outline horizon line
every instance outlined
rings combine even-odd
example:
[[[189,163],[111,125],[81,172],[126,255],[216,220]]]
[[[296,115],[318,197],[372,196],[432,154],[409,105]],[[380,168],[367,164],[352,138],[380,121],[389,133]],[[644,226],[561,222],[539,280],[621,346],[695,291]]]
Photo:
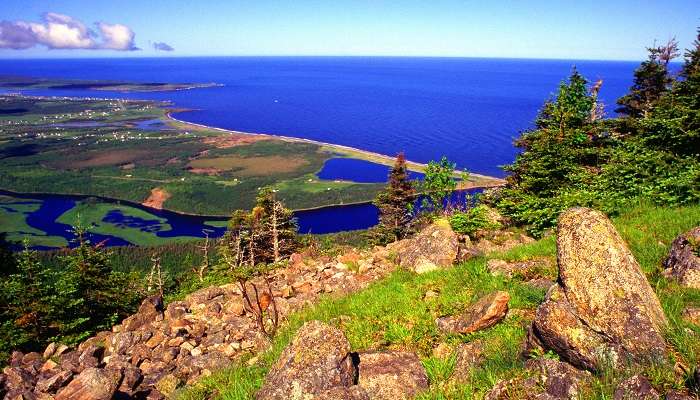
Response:
[[[517,57],[495,56],[463,56],[441,55],[343,55],[326,54],[324,55],[304,54],[294,55],[282,54],[241,54],[237,55],[165,55],[103,56],[66,56],[50,57],[40,56],[36,57],[32,56],[26,57],[4,57],[0,54],[0,61],[44,60],[56,60],[101,59],[99,60],[110,59],[120,60],[129,59],[166,59],[189,58],[388,58],[441,59],[482,59],[505,60],[535,60],[558,61],[583,61],[626,62],[641,62],[645,59],[614,59],[580,58],[540,57]],[[672,63],[682,62],[683,57],[679,57],[681,59]]]

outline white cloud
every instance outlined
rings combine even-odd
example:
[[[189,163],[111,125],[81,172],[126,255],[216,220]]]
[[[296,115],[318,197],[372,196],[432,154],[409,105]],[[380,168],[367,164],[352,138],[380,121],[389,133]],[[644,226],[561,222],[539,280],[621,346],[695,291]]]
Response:
[[[106,49],[122,51],[140,50],[135,46],[134,40],[135,34],[129,27],[121,24],[112,24],[101,22],[96,24],[97,32],[89,28],[81,21],[66,15],[55,13],[44,13],[42,23],[19,21],[0,21],[0,48],[21,49],[42,45],[50,49]]]

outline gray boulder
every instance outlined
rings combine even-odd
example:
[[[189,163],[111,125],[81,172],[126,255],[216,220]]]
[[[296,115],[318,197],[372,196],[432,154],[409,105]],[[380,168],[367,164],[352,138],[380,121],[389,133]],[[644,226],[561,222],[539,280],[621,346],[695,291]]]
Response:
[[[668,258],[663,262],[666,269],[664,273],[667,277],[675,279],[683,285],[691,288],[700,289],[700,226],[699,226],[679,236],[673,241]]]

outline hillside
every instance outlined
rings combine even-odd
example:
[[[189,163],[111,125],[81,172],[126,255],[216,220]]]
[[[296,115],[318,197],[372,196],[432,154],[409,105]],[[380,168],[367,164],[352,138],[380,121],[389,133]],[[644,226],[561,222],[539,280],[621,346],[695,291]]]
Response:
[[[38,371],[73,368],[75,372],[96,366],[119,374],[113,389],[126,390],[130,383],[139,388],[153,387],[181,399],[224,398],[247,399],[260,389],[268,371],[304,323],[314,320],[325,322],[345,336],[352,352],[382,351],[415,353],[420,363],[411,368],[425,369],[426,381],[417,387],[418,399],[482,398],[501,381],[519,382],[534,375],[527,359],[544,355],[548,360],[566,360],[553,351],[523,353],[529,329],[548,288],[557,277],[555,235],[534,242],[512,230],[493,232],[472,242],[451,241],[451,229],[438,225],[426,235],[382,248],[346,251],[335,257],[310,253],[294,256],[292,265],[274,274],[273,285],[284,319],[280,332],[269,342],[254,329],[254,320],[239,299],[236,285],[214,286],[161,306],[158,299],[146,300],[138,313],[113,329],[83,343],[77,352],[48,348],[45,363],[40,355],[13,355],[10,368],[5,370],[5,387],[9,389],[16,381],[15,368],[35,365]],[[670,209],[641,204],[614,220],[614,225],[624,238],[660,300],[669,323],[663,335],[676,368],[654,364],[646,368],[601,370],[574,384],[578,398],[610,398],[620,382],[636,373],[644,373],[658,393],[685,388],[696,367],[700,326],[683,318],[684,310],[700,306],[700,294],[664,276],[662,264],[675,237],[700,223],[700,205]],[[467,334],[444,332],[435,318],[462,314],[485,296],[495,292],[507,297],[506,304],[489,308],[497,319]],[[427,258],[465,257],[469,260],[425,273],[413,254],[417,247]],[[71,374],[51,386],[40,386],[50,392],[65,385]],[[76,374],[72,381],[93,389]],[[579,373],[573,370],[564,375],[573,380]],[[167,358],[173,348],[180,351]],[[77,383],[66,386],[76,391]],[[601,262],[615,263],[613,258]]]

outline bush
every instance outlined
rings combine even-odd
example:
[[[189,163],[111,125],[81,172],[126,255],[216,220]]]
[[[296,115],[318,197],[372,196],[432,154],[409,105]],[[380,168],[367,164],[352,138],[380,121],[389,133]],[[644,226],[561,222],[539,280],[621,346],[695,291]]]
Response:
[[[479,230],[493,230],[501,228],[501,224],[495,221],[490,217],[488,207],[484,205],[479,205],[464,212],[455,213],[450,217],[449,221],[452,228],[455,232],[472,236]]]

